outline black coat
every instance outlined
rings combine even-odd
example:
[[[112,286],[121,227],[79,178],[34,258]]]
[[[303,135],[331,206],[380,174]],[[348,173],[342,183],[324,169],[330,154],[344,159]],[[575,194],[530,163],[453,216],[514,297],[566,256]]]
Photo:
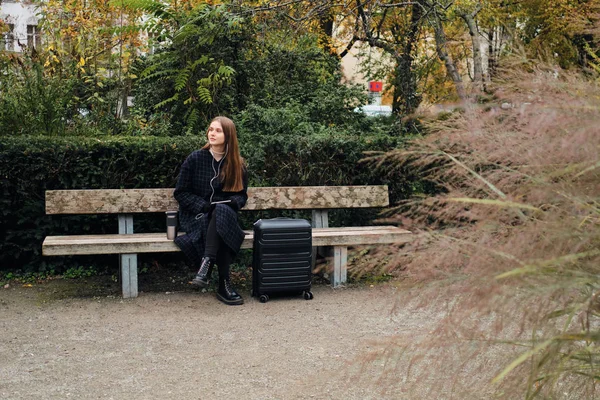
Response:
[[[216,217],[217,232],[227,246],[235,253],[239,251],[245,235],[238,223],[237,212],[246,204],[248,179],[246,170],[243,171],[243,190],[236,192],[226,192],[222,190],[222,183],[218,176],[223,160],[217,162],[209,151],[202,149],[193,152],[182,165],[174,195],[179,204],[179,228],[187,234],[176,237],[175,242],[193,264],[198,266],[204,253],[209,214],[206,213],[211,202],[231,199],[231,205],[217,204],[210,214],[211,218]]]

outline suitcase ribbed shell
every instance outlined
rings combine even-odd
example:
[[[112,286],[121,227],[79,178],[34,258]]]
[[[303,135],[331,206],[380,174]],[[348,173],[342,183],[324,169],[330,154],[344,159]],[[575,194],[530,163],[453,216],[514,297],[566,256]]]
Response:
[[[304,296],[308,299],[313,298],[310,292],[312,277],[312,228],[308,221],[300,219],[276,218],[274,219],[261,219],[254,224],[253,263],[253,295],[259,297],[262,302],[268,301],[268,295],[273,293],[284,294],[296,294],[304,292]]]

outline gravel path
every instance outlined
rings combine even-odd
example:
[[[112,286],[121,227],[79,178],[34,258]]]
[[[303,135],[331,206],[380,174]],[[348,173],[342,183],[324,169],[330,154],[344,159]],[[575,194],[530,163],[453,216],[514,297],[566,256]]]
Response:
[[[0,396],[4,399],[124,398],[187,399],[199,398],[284,399],[313,398],[381,398],[373,393],[373,388],[350,387],[345,381],[355,356],[369,348],[369,341],[395,332],[398,325],[390,313],[393,300],[391,291],[381,287],[370,289],[333,290],[324,285],[314,287],[315,300],[305,301],[301,297],[274,299],[264,305],[246,295],[246,305],[230,308],[216,301],[213,294],[188,292],[143,294],[133,301],[114,298],[72,298],[42,303],[36,289],[19,287],[0,290],[1,319],[0,324]]]
[[[300,297],[273,299],[264,305],[245,293],[246,305],[234,307],[226,306],[217,301],[212,293],[180,292],[143,293],[136,299],[123,300],[117,297],[70,297],[49,301],[44,296],[53,284],[49,282],[31,288],[15,287],[0,290],[0,398],[5,399],[222,399],[375,399],[419,398],[403,392],[402,385],[384,390],[378,380],[381,376],[383,361],[364,362],[367,353],[382,347],[375,342],[391,335],[423,331],[422,326],[434,323],[442,314],[433,310],[403,310],[392,314],[396,290],[391,285],[333,290],[327,285],[313,285],[314,300],[306,301]]]

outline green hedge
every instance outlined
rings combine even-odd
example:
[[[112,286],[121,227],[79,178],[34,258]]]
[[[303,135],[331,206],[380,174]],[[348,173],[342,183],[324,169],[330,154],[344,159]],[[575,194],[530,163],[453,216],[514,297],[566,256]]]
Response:
[[[115,216],[45,216],[44,191],[60,189],[142,188],[174,187],[180,166],[187,155],[203,143],[202,137],[108,137],[100,139],[81,137],[5,137],[0,137],[0,174],[2,193],[0,200],[0,271],[12,271],[43,272],[51,269],[58,272],[77,265],[81,261],[75,257],[62,258],[41,256],[41,245],[46,235],[98,233],[117,233],[117,221]],[[388,149],[398,145],[399,139],[385,136],[370,137],[343,135],[324,132],[311,137],[249,134],[241,133],[242,153],[249,164],[250,186],[305,185],[390,184],[393,201],[404,198],[412,186],[409,179],[402,178],[387,183],[372,171],[357,164],[364,151]],[[136,218],[135,231],[156,232],[164,230],[164,216],[144,214],[144,218]],[[367,224],[374,213],[340,211],[332,216],[334,224],[358,223]],[[256,218],[273,216],[268,213],[243,213],[242,223],[245,228],[249,228]],[[86,259],[86,265],[103,262],[101,258]],[[295,213],[300,216],[309,216],[305,213]]]
[[[0,176],[2,189],[0,223],[0,233],[4,239],[0,244],[0,269],[7,270],[43,271],[47,269],[62,270],[61,265],[66,261],[50,257],[41,258],[41,243],[46,235],[96,233],[117,233],[117,223],[114,216],[45,216],[44,191],[58,189],[142,188],[147,187],[169,187],[174,185],[181,160],[195,147],[197,140],[185,138],[174,141],[158,138],[121,138],[99,139],[79,137],[60,138],[44,137],[1,137],[0,142]]]

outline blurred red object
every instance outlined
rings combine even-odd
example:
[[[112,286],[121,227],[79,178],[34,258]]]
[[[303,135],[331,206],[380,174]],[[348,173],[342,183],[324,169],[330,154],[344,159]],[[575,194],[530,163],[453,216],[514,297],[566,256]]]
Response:
[[[383,87],[383,83],[380,81],[373,81],[369,82],[369,91],[374,92],[381,92]]]

